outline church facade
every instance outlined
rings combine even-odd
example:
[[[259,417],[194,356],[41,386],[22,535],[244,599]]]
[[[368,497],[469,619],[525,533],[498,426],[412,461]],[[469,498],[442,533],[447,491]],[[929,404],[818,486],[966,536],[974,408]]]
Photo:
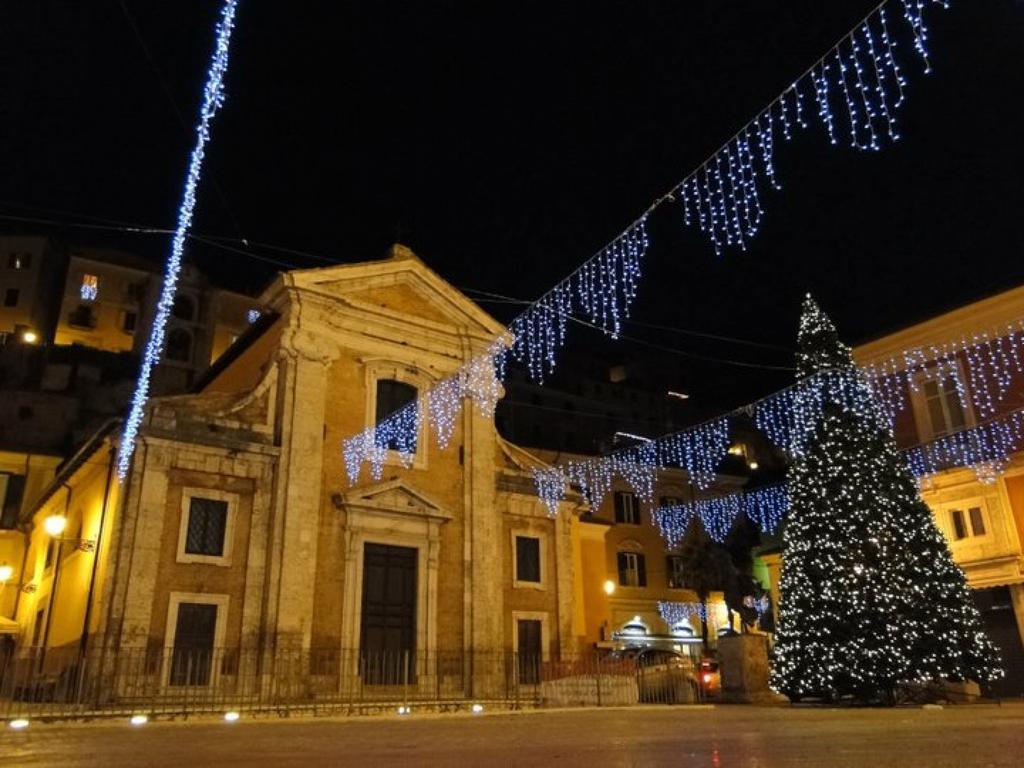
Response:
[[[475,686],[481,696],[501,688],[517,658],[536,663],[574,656],[584,633],[573,613],[579,575],[573,564],[574,501],[563,502],[564,513],[553,518],[535,493],[530,470],[539,460],[498,436],[493,419],[474,407],[463,408],[448,447],[439,448],[423,421],[411,467],[388,459],[378,480],[366,468],[353,485],[346,478],[341,443],[480,354],[506,330],[402,247],[395,246],[385,260],[282,273],[262,295],[263,317],[210,371],[194,394],[152,400],[128,477],[121,483],[111,471],[119,428],[102,430],[61,472],[34,506],[14,619],[23,631],[20,647],[48,649],[39,666],[59,678],[62,657],[89,658],[93,674],[111,676],[124,658],[133,658],[132,684],[150,690],[272,676],[284,659],[298,659],[312,689],[339,690],[353,676],[435,690]],[[63,518],[63,531],[48,530],[48,518]]]

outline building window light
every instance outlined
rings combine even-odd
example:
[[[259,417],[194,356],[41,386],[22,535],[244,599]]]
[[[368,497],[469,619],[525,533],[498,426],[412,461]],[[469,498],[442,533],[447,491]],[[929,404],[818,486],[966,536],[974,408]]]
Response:
[[[97,299],[98,295],[98,276],[89,274],[83,274],[82,281],[80,288],[80,296],[83,301],[93,301]]]

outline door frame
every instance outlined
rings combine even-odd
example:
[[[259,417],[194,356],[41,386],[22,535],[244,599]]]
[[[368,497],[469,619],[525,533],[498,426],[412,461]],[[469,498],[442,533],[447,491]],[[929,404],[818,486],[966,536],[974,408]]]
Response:
[[[518,655],[518,620],[539,620],[541,625],[541,661],[546,662],[550,661],[550,641],[549,612],[531,611],[512,611],[512,646],[513,654]]]
[[[414,551],[416,564],[415,569],[417,582],[413,591],[414,607],[414,624],[412,636],[413,645],[412,650],[414,654],[420,649],[416,646],[418,623],[419,584],[420,574],[419,562],[421,555],[419,547],[409,547],[405,545],[385,544],[375,541],[365,540],[362,545],[362,558],[363,564],[362,573],[365,577],[365,559],[366,547],[371,545],[376,546],[406,549]],[[360,615],[360,624],[357,639],[357,647],[361,656],[364,650],[363,645],[363,624],[362,615],[365,599],[363,588],[366,579],[362,577],[361,582],[359,611]]]
[[[218,685],[220,674],[220,664],[224,651],[227,617],[230,600],[229,594],[170,592],[165,633],[165,643],[160,680],[163,691],[178,691],[190,688],[205,690],[212,690]],[[213,645],[211,656],[211,671],[209,684],[201,686],[170,686],[169,679],[172,658],[175,645],[179,607],[181,603],[213,604],[217,606],[217,615],[215,623]]]

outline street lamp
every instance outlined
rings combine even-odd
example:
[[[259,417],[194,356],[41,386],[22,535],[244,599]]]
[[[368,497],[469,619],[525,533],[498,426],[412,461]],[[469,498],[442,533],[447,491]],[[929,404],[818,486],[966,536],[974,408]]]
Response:
[[[47,517],[44,521],[44,529],[47,534],[54,538],[61,536],[65,529],[67,524],[67,519],[64,515],[54,514]]]
[[[13,567],[9,565],[5,562],[0,567],[0,584],[4,584],[9,581],[13,574]]]
[[[610,596],[615,593],[616,586],[614,581],[610,580],[606,580],[603,585],[603,589],[606,594]]]

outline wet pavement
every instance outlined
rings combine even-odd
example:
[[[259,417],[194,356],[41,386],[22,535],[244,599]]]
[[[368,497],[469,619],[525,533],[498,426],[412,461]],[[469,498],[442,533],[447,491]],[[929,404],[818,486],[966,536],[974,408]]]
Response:
[[[133,766],[304,766],[545,766],[574,767],[657,766],[774,768],[796,766],[929,766],[1024,766],[1024,703],[997,706],[977,705],[930,709],[823,709],[742,707],[601,709],[473,715],[410,715],[405,717],[241,720],[232,724],[217,721],[151,722],[138,728],[122,722],[63,725],[33,723],[24,731],[0,731],[0,766],[122,767]]]

